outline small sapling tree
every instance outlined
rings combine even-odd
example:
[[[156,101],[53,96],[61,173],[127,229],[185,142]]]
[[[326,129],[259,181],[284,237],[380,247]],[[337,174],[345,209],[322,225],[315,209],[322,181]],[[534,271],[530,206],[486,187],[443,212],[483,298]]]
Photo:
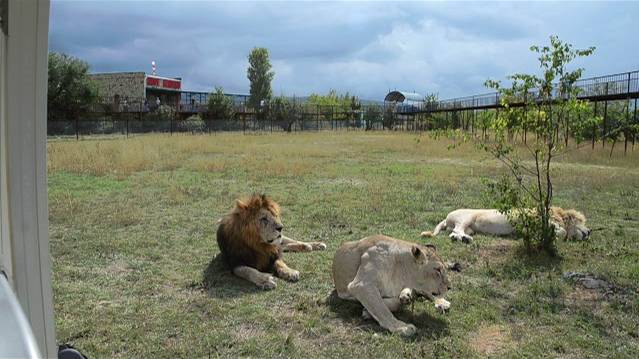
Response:
[[[579,143],[583,138],[584,129],[599,119],[588,117],[588,104],[577,99],[579,89],[576,84],[583,72],[582,68],[571,69],[571,62],[577,58],[593,54],[593,47],[581,50],[575,49],[569,44],[562,42],[555,36],[551,36],[549,46],[532,46],[531,50],[538,55],[542,75],[518,74],[510,76],[511,86],[503,87],[499,81],[487,80],[486,86],[497,91],[502,108],[490,113],[491,136],[483,136],[476,138],[478,145],[503,163],[508,170],[509,175],[491,186],[498,209],[507,215],[521,237],[528,251],[542,251],[556,256],[555,231],[551,221],[551,207],[553,203],[553,159],[570,148],[569,136]],[[522,144],[516,145],[511,138],[518,133],[525,133],[531,136]]]

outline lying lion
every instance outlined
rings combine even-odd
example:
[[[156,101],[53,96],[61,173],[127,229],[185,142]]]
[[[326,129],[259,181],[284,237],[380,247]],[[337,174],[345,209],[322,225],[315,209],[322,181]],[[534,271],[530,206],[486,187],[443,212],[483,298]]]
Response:
[[[278,204],[264,195],[254,195],[246,200],[237,200],[235,207],[232,212],[220,220],[217,232],[217,241],[223,260],[236,276],[243,278],[252,282],[262,289],[272,289],[276,287],[276,283],[271,273],[275,273],[280,278],[293,282],[298,281],[301,273],[288,267],[282,259],[282,251],[303,251],[322,250],[326,248],[326,244],[318,242],[306,243],[294,240],[282,235],[283,226],[280,219],[280,208]]]
[[[476,233],[502,236],[513,235],[514,229],[507,217],[507,216],[495,209],[459,209],[449,213],[445,220],[441,221],[432,232],[428,230],[420,234],[425,237],[432,237],[437,235],[441,230],[448,229],[453,230],[449,237],[455,241],[462,241],[465,243],[469,243],[473,241],[472,235]],[[585,226],[586,219],[582,213],[573,209],[565,210],[559,207],[551,207],[551,222],[555,228],[556,235],[561,238],[568,238],[578,240],[583,240],[588,239],[592,231]]]
[[[357,241],[342,244],[335,253],[332,270],[337,295],[342,299],[358,301],[364,306],[362,316],[374,318],[383,327],[394,333],[409,336],[416,332],[416,327],[396,319],[392,313],[404,305],[409,303],[418,295],[434,300],[437,308],[445,310],[451,305],[441,297],[447,292],[450,286],[446,273],[445,266],[437,255],[434,246],[429,245],[425,246],[410,243],[381,235],[377,235]]]

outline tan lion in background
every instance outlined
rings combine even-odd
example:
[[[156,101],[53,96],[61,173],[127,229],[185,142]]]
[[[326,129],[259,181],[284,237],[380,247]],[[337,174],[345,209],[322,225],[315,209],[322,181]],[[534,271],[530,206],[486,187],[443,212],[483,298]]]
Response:
[[[217,232],[217,241],[224,262],[235,275],[250,281],[262,289],[272,289],[276,287],[276,283],[272,273],[283,279],[294,282],[298,280],[301,273],[288,267],[282,258],[282,251],[303,251],[322,250],[326,248],[325,244],[320,242],[304,243],[287,237],[282,234],[283,226],[280,217],[280,207],[276,202],[264,195],[254,195],[246,200],[237,200],[233,211],[220,220]]]
[[[469,243],[473,241],[472,235],[476,233],[501,236],[513,235],[514,229],[506,215],[495,209],[459,209],[449,213],[445,219],[439,223],[433,231],[425,231],[420,234],[425,237],[432,237],[437,235],[441,231],[447,229],[453,230],[449,237],[455,241],[462,241],[465,243]],[[588,239],[592,231],[585,226],[586,218],[582,213],[573,209],[565,210],[559,207],[551,207],[551,223],[554,225],[557,237],[561,238],[579,240],[584,240]]]
[[[336,291],[339,298],[360,302],[364,307],[362,315],[366,318],[372,317],[383,327],[392,332],[407,336],[413,335],[416,331],[416,327],[396,319],[392,312],[399,310],[402,306],[409,303],[417,296],[422,296],[434,301],[437,308],[444,311],[451,305],[443,298],[450,286],[446,272],[446,267],[436,253],[435,247],[431,245],[419,245],[376,234],[358,241],[344,243],[336,251],[333,262],[332,271]]]

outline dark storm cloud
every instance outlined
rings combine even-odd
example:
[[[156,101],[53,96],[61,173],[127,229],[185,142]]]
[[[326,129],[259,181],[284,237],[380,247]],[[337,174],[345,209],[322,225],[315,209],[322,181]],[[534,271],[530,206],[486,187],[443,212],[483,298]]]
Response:
[[[633,21],[639,14],[639,4],[619,3],[613,7],[597,3],[394,3],[369,2],[309,3],[273,2],[59,1],[52,2],[50,33],[50,50],[68,52],[89,62],[93,71],[150,71],[150,61],[157,61],[160,75],[183,77],[186,89],[210,91],[214,86],[222,86],[229,92],[247,92],[249,85],[246,78],[247,56],[252,47],[261,46],[269,48],[276,76],[273,85],[275,93],[306,95],[313,92],[323,93],[332,88],[357,94],[364,98],[381,99],[389,88],[439,93],[441,97],[461,96],[486,91],[482,83],[488,78],[502,79],[509,73],[536,70],[535,56],[528,52],[529,45],[546,43],[549,34],[556,34],[579,47],[598,46],[596,55],[580,64],[588,69],[587,76],[638,69],[639,49],[634,44]]]

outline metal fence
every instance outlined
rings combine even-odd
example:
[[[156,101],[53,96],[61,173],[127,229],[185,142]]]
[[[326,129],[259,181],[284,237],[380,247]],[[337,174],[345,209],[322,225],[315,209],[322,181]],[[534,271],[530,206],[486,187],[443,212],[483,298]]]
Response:
[[[119,116],[106,116],[102,118],[95,118],[72,120],[56,120],[48,121],[47,131],[49,136],[56,137],[74,137],[78,139],[83,136],[104,135],[120,135],[125,136],[148,133],[159,133],[176,134],[180,133],[201,134],[213,134],[221,132],[263,133],[284,132],[327,131],[377,131],[381,130],[404,131],[424,131],[430,128],[428,120],[416,117],[397,117],[390,122],[381,120],[369,122],[360,119],[350,120],[335,120],[307,117],[294,120],[281,121],[271,120],[260,120],[252,118],[238,119],[207,120],[195,119],[178,119],[174,117],[145,119],[144,117],[121,115]]]
[[[383,130],[423,131],[438,128],[453,128],[474,129],[478,113],[502,107],[498,93],[485,94],[410,105],[392,103],[363,105],[356,108],[314,105],[302,102],[294,103],[291,118],[275,120],[273,116],[258,113],[244,104],[235,104],[235,116],[230,119],[211,119],[206,105],[192,102],[156,105],[148,103],[145,99],[104,99],[86,108],[73,120],[62,118],[48,119],[48,132],[49,136],[76,136],[103,134],[128,134],[153,132],[170,133],[212,133],[224,131],[261,132],[288,132],[334,130]],[[607,132],[608,102],[620,100],[635,102],[626,107],[629,116],[637,123],[637,99],[639,95],[639,71],[634,71],[579,80],[576,84],[580,91],[579,98],[594,103],[594,113],[598,114],[597,103],[603,102],[603,108],[598,111],[604,118],[603,133]],[[537,91],[531,91],[521,100],[521,104],[539,97]],[[556,89],[553,96],[562,97]]]

